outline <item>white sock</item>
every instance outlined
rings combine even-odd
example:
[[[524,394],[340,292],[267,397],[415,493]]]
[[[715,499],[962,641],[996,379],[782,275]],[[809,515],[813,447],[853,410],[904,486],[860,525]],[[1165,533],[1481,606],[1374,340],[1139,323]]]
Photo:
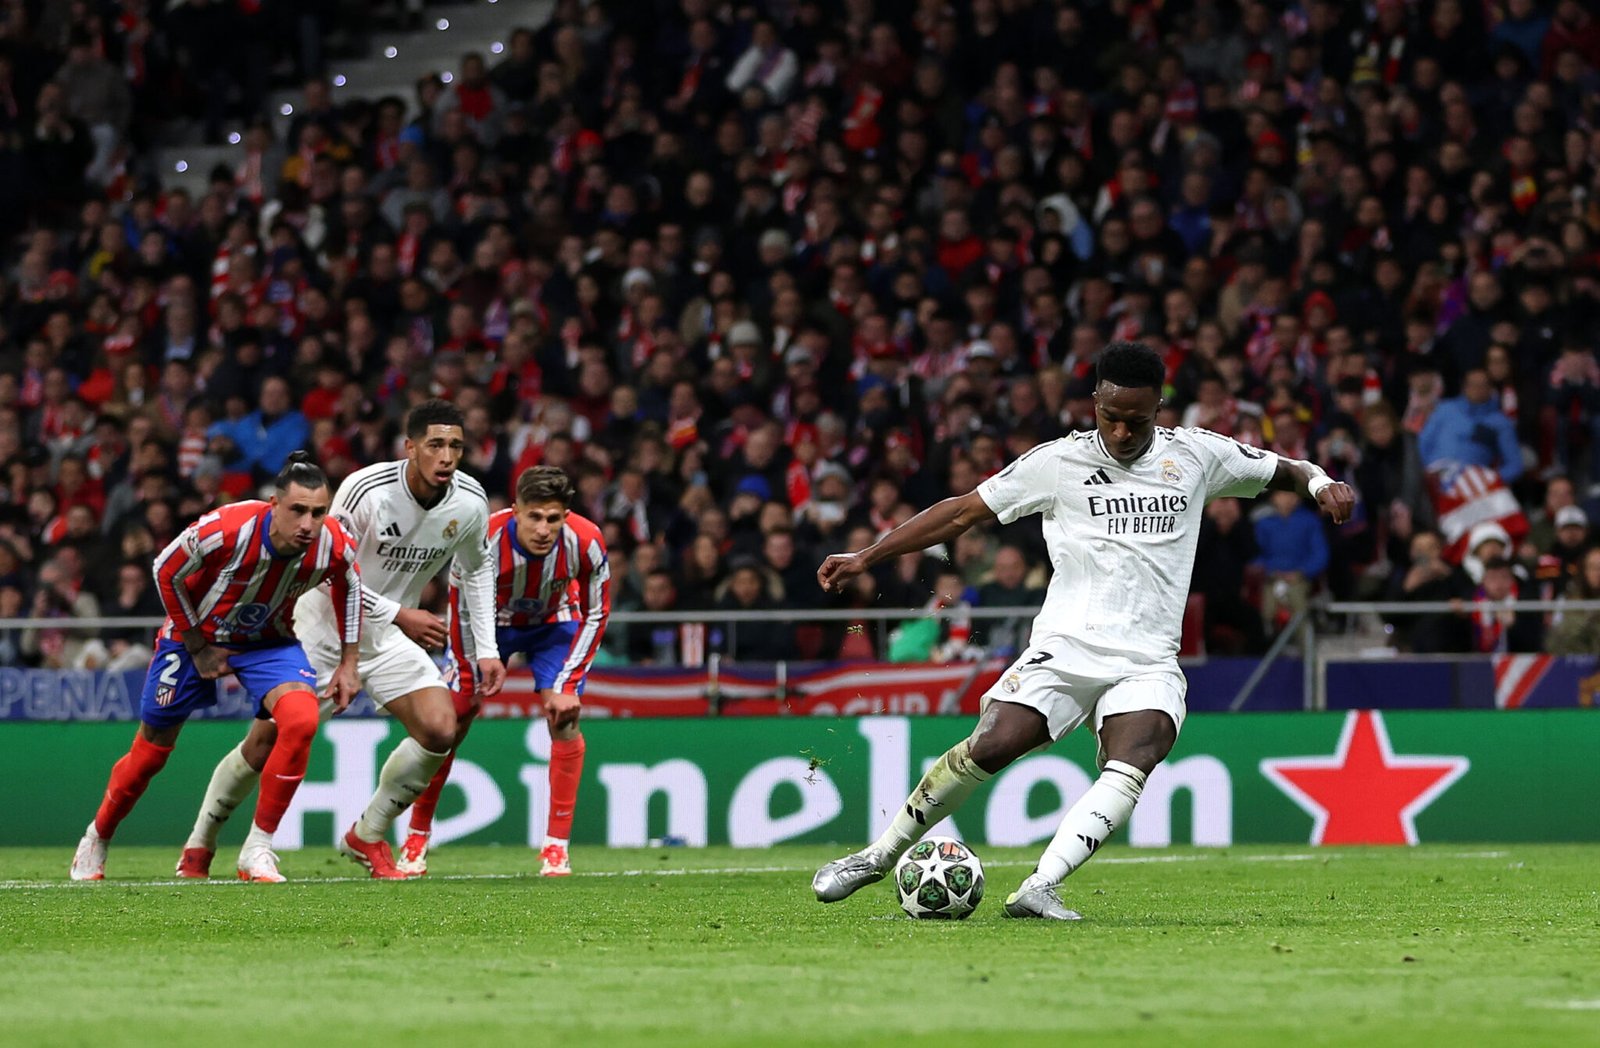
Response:
[[[1087,861],[1112,833],[1129,818],[1137,802],[1146,780],[1145,774],[1127,763],[1112,760],[1107,762],[1099,778],[1068,812],[1041,858],[1035,872],[1024,882],[1025,886],[1054,887]]]
[[[252,821],[249,832],[241,850],[241,855],[257,847],[270,849],[272,845],[272,834],[262,829]]]
[[[429,752],[408,735],[394,750],[381,770],[377,789],[355,827],[357,838],[372,844],[385,839],[396,818],[424,792],[438,769],[449,755],[448,751],[440,753]]]
[[[250,766],[243,755],[242,744],[228,752],[217,765],[211,778],[195,824],[186,844],[186,848],[198,848],[215,851],[219,831],[234,811],[250,794],[259,780],[260,773]]]
[[[895,814],[889,826],[869,848],[884,866],[894,862],[935,824],[956,811],[979,785],[990,777],[970,758],[970,740],[963,740],[949,750],[931,767],[911,793],[904,808]]]
[[[546,836],[542,847],[547,847],[553,845],[566,849],[569,844],[568,839],[558,838],[550,836]]]

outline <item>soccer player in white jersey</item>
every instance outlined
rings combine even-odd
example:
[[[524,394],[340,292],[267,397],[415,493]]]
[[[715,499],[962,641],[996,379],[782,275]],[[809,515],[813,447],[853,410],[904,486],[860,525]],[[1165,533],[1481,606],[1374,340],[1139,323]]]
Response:
[[[1104,350],[1098,362],[1095,429],[1036,446],[973,491],[935,504],[858,553],[829,556],[817,573],[823,588],[836,591],[879,562],[950,540],[980,523],[1041,513],[1053,574],[1028,646],[987,695],[974,733],[948,751],[923,777],[882,835],[870,847],[821,867],[812,883],[819,902],[836,902],[882,877],[929,827],[955,812],[976,787],[1029,751],[1048,746],[1091,718],[1099,746],[1100,777],[1068,811],[1034,871],[1004,903],[1008,917],[1078,920],[1057,895],[1057,886],[1130,817],[1147,777],[1172,749],[1185,717],[1186,681],[1176,661],[1183,613],[1205,503],[1218,497],[1254,497],[1265,489],[1299,492],[1338,524],[1350,517],[1355,494],[1314,464],[1280,457],[1204,430],[1156,427],[1165,367],[1159,354],[1141,343],[1114,342]]]
[[[462,573],[461,599],[472,607],[480,695],[496,695],[506,679],[494,632],[495,562],[487,543],[488,504],[484,490],[474,479],[457,471],[466,447],[462,411],[444,400],[429,400],[412,408],[406,419],[406,458],[360,469],[343,482],[329,512],[355,543],[363,572],[363,632],[358,670],[364,690],[409,732],[384,763],[376,791],[364,812],[338,843],[340,851],[369,870],[375,879],[403,879],[386,838],[394,819],[421,794],[459,740],[455,705],[440,670],[423,648],[444,648],[448,636],[440,618],[418,607],[425,584],[453,561]],[[215,770],[193,831],[179,861],[178,876],[206,877],[220,827],[253,787],[272,750],[276,733],[271,721],[257,719],[243,743],[225,757]],[[294,626],[320,681],[338,664],[331,601],[319,590],[301,599]]]

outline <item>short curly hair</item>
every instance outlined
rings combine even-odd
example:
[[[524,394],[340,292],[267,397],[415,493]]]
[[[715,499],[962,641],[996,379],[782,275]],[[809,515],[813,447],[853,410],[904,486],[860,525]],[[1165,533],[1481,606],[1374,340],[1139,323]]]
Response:
[[[1165,365],[1159,353],[1142,342],[1119,340],[1108,344],[1099,356],[1097,363],[1097,381],[1127,388],[1151,387],[1159,394],[1165,384],[1166,372]]]
[[[410,410],[406,418],[405,431],[407,437],[412,440],[419,440],[426,435],[429,428],[436,425],[465,428],[464,414],[458,406],[444,399],[434,398],[418,404]]]

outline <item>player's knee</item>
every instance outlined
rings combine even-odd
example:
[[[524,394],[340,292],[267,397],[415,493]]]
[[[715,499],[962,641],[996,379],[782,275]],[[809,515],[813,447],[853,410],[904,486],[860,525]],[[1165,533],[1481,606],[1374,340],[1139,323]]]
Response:
[[[1163,748],[1152,744],[1125,746],[1115,751],[1109,751],[1104,754],[1104,761],[1115,760],[1132,766],[1148,776],[1164,759],[1170,747]]]
[[[412,734],[418,744],[428,751],[438,753],[448,752],[455,745],[458,728],[458,724],[454,709],[447,705],[441,709],[428,711],[418,717]]]
[[[968,753],[971,760],[987,774],[992,775],[1002,770],[1030,750],[1032,746],[1023,744],[1014,736],[1007,733],[989,731],[975,734],[969,741]]]
[[[1033,750],[1050,742],[1048,725],[1043,715],[1033,709],[1010,703],[992,703],[985,711],[969,741],[969,755],[972,761],[987,774],[992,775]]]
[[[174,746],[183,725],[159,726],[153,725],[147,722],[141,722],[137,732],[138,737],[155,747],[170,748]],[[161,761],[165,762],[165,755]]]
[[[278,729],[278,737],[281,744],[297,746],[309,744],[317,730],[320,716],[318,700],[311,692],[304,690],[294,690],[280,697],[273,708],[272,717]]]
[[[1175,740],[1170,733],[1155,732],[1132,738],[1119,739],[1109,746],[1103,746],[1102,760],[1115,760],[1131,765],[1147,775],[1168,756]]]

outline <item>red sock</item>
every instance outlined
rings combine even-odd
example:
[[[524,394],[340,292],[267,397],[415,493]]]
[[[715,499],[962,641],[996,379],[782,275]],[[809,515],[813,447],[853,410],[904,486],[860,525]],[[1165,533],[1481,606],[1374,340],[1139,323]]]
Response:
[[[455,751],[453,750],[437,771],[424,792],[411,806],[409,833],[430,833],[432,824],[439,799],[453,766]]]
[[[582,734],[572,739],[552,741],[549,775],[550,808],[546,832],[547,836],[567,840],[571,838],[571,829],[586,747]]]
[[[306,773],[311,745],[319,723],[319,707],[317,698],[309,691],[295,690],[280,697],[272,710],[272,718],[277,727],[277,736],[262,772],[254,824],[269,834],[276,831],[286,810]]]
[[[102,839],[110,839],[120,823],[133,808],[153,778],[163,767],[172,751],[172,746],[158,746],[137,733],[129,751],[114,764],[103,800],[95,816],[96,831]]]

